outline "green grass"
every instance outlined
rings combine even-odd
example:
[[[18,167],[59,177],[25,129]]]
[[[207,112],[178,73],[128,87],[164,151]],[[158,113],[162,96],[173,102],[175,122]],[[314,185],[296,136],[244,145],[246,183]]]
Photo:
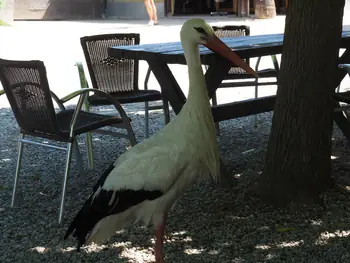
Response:
[[[6,23],[1,20],[0,21],[0,26],[10,26],[10,25]]]

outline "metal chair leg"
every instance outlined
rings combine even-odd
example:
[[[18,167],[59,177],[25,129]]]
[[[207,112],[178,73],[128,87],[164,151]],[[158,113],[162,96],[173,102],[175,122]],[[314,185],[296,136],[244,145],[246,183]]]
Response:
[[[74,142],[73,149],[76,159],[76,161],[80,178],[83,178],[84,176],[84,171],[83,164],[82,160],[81,155],[77,141],[75,140]]]
[[[89,169],[94,169],[94,165],[93,152],[92,133],[91,132],[87,132],[86,135],[87,154],[88,160],[88,165]]]
[[[145,103],[145,138],[147,139],[149,136],[149,103],[147,100]]]
[[[14,182],[12,194],[11,204],[11,208],[13,208],[15,200],[15,197],[18,180],[19,175],[21,166],[21,162],[23,150],[23,144],[22,139],[24,138],[24,134],[20,133],[19,135],[18,146],[18,152],[16,168],[14,180]]]
[[[58,222],[60,225],[62,222],[62,221],[64,210],[64,206],[66,194],[66,190],[69,172],[70,170],[71,161],[72,151],[72,143],[68,143],[67,146],[67,153],[66,162],[65,171],[62,189],[62,193],[60,206]]]
[[[166,126],[170,121],[170,116],[169,105],[168,100],[167,102],[164,98],[163,100],[163,104],[164,120]]]
[[[258,80],[256,77],[255,82],[255,99],[259,98],[258,97]],[[258,126],[258,116],[256,115],[254,115],[254,127],[257,128]]]
[[[93,133],[90,132],[86,133],[86,140],[87,150],[88,164],[88,168],[90,169],[94,169],[93,149],[92,137],[92,134]],[[84,110],[88,112],[90,111],[90,107],[89,103],[86,98],[83,105]]]
[[[217,99],[216,92],[214,92],[212,96],[212,104],[213,106],[217,105]],[[215,122],[216,132],[217,130],[217,135],[221,136],[220,135],[220,127],[219,122]]]

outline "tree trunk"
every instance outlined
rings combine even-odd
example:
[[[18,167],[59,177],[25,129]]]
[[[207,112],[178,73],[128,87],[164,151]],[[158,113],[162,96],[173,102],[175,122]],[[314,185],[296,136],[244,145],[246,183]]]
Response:
[[[293,201],[300,203],[306,203],[319,201],[319,194],[330,186],[331,164],[331,140],[333,120],[333,112],[332,97],[337,69],[337,64],[342,28],[342,20],[344,4],[344,0],[292,0],[289,4],[286,20],[284,43],[278,89],[264,169],[258,185],[258,191],[261,196],[278,205],[285,205]]]
[[[276,16],[276,9],[275,0],[255,0],[255,17],[258,18],[264,19],[267,18],[272,18]]]

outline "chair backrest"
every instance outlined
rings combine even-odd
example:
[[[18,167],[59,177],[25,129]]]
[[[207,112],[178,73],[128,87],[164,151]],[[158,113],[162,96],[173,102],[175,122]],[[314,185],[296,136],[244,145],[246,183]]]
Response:
[[[213,30],[215,31],[216,36],[220,38],[225,37],[232,37],[245,36],[249,36],[250,34],[250,28],[249,26],[241,25],[228,25],[226,26],[221,26],[223,27],[217,26],[213,26]]]
[[[39,133],[57,135],[61,134],[57,121],[47,78],[46,71],[43,61],[13,61],[0,59],[0,80],[8,99],[16,119],[20,127],[27,133]]]
[[[229,37],[249,36],[250,34],[250,28],[249,26],[241,25],[228,25],[226,26],[221,26],[223,27],[218,26],[214,26],[212,27],[214,31],[216,36],[220,38]],[[240,73],[244,73],[246,72],[242,69],[238,67],[232,67],[228,73],[228,75]],[[249,66],[249,59],[244,59],[244,60]]]
[[[107,34],[81,37],[81,43],[86,61],[93,88],[101,90],[108,93],[129,92],[138,90],[138,61],[134,60],[121,58],[119,59],[108,56],[108,48],[113,46],[132,45],[138,45],[140,42],[140,35],[133,33],[128,33],[124,34]]]

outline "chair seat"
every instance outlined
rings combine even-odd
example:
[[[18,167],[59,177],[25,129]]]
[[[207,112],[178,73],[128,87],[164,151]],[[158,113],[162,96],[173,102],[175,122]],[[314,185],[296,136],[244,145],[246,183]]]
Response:
[[[75,136],[101,128],[106,126],[113,125],[122,124],[123,122],[122,118],[118,116],[105,115],[89,112],[84,111],[80,111],[75,127]],[[56,114],[56,116],[59,128],[61,130],[61,134],[43,133],[35,130],[31,131],[21,129],[21,133],[37,137],[47,138],[47,139],[65,142],[71,142],[72,138],[69,136],[70,130],[70,126],[74,113],[74,109],[70,109],[68,110],[61,111]],[[131,121],[130,117],[128,121]]]
[[[239,68],[231,68],[228,75],[225,77],[225,81],[227,79],[249,79],[254,77],[245,71]],[[259,76],[259,78],[267,78],[276,77],[278,76],[278,72],[274,69],[270,68],[271,69],[266,69],[258,71],[257,72]]]
[[[162,99],[161,93],[159,91],[155,90],[140,90],[136,91],[128,92],[108,93],[112,96],[120,103],[122,104],[127,103],[133,103],[149,101],[157,101]],[[90,104],[95,106],[100,105],[110,105],[111,103],[110,101],[97,95],[91,95],[93,96],[89,96],[88,100]]]
[[[77,135],[101,128],[105,126],[119,124],[123,123],[122,117],[117,116],[113,116],[105,115],[94,113],[83,111],[81,111],[78,117],[75,128],[75,135]],[[65,136],[69,137],[70,128],[70,124],[74,113],[74,109],[68,109],[70,110],[65,110],[56,114],[59,127]]]

